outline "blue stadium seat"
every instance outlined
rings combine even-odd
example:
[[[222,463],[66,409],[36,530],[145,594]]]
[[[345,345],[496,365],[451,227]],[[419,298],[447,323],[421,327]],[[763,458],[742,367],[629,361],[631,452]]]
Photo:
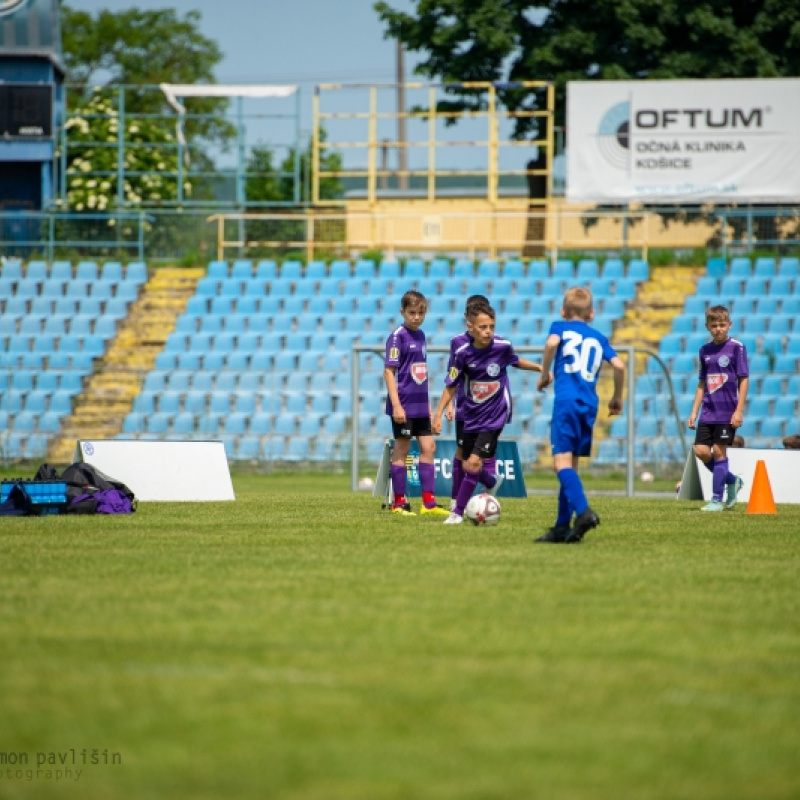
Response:
[[[125,273],[125,282],[129,282],[138,285],[147,282],[147,268],[144,262],[135,261],[128,264]]]
[[[778,265],[778,275],[787,277],[796,278],[800,276],[800,258],[796,257],[782,257]]]
[[[541,280],[550,276],[550,267],[549,262],[542,260],[531,260],[528,264],[525,277],[536,280]]]
[[[354,266],[353,273],[354,277],[360,280],[372,280],[376,274],[376,266],[374,261],[365,259],[359,259]]]
[[[727,271],[727,263],[725,258],[721,257],[712,257],[707,260],[706,267],[706,275],[713,278],[718,279],[724,277]]]
[[[9,259],[4,261],[0,267],[0,274],[4,278],[14,281],[20,281],[23,277],[22,262],[15,259]]]
[[[450,264],[449,260],[441,258],[435,258],[430,261],[428,268],[428,278],[437,281],[445,281],[450,275]]]
[[[400,266],[398,261],[394,260],[382,260],[378,267],[377,277],[397,281],[400,277]]]
[[[750,258],[741,256],[732,258],[728,271],[728,275],[742,279],[750,277],[752,273],[752,267]]]
[[[563,281],[573,281],[575,278],[575,267],[572,261],[565,259],[558,259],[552,269],[551,277]]]
[[[422,259],[414,258],[410,258],[406,260],[403,269],[403,280],[418,283],[425,279],[426,275],[426,267],[425,263]]]
[[[754,277],[747,278],[744,283],[744,291],[746,295],[759,297],[766,294],[768,289],[768,280],[766,277],[758,276],[752,276]]]
[[[247,259],[236,259],[231,266],[231,277],[246,280],[253,277],[253,264],[251,260]]]
[[[274,279],[278,276],[277,263],[273,260],[265,259],[259,261],[256,266],[255,275],[256,278],[263,281],[269,281]]]
[[[599,277],[600,272],[597,260],[593,259],[580,259],[577,265],[576,274],[576,279],[579,281],[584,282],[588,280],[593,280]]]
[[[494,280],[500,276],[500,268],[498,262],[493,259],[482,259],[477,266],[477,277],[487,280]]]
[[[770,278],[769,277],[775,276],[777,267],[775,257],[758,257],[755,262],[753,273],[754,276]]]
[[[475,275],[475,266],[472,259],[460,258],[455,260],[452,267],[452,277],[456,279],[465,280],[472,279]]]
[[[221,281],[229,278],[229,266],[227,261],[223,260],[211,260],[206,273],[207,277]]]

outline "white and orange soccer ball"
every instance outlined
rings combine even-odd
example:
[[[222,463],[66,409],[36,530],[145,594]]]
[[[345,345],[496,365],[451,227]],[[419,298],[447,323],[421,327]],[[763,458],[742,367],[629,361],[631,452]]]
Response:
[[[485,493],[471,497],[465,509],[464,514],[465,518],[475,525],[495,525],[500,521],[501,509],[500,504],[496,497]]]

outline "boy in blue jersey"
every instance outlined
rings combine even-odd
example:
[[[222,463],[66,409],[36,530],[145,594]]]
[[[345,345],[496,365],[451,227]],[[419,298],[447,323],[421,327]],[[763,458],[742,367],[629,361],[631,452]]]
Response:
[[[733,446],[736,429],[741,427],[749,383],[749,373],[746,349],[743,343],[729,337],[731,321],[728,309],[719,305],[708,308],[706,312],[706,326],[714,341],[702,345],[699,351],[699,378],[692,410],[688,422],[690,428],[695,429],[699,412],[694,450],[697,456],[712,473],[712,499],[701,511],[716,512],[736,506],[737,496],[743,485],[742,479],[728,471],[727,447]]]
[[[407,516],[414,515],[406,498],[407,478],[407,458],[410,452],[412,438],[417,437],[420,452],[418,468],[423,502],[420,514],[445,515],[449,512],[435,503],[435,470],[433,460],[435,449],[435,441],[432,435],[427,366],[426,338],[421,326],[427,312],[427,300],[420,292],[412,290],[402,295],[400,309],[404,323],[389,335],[386,344],[384,377],[387,388],[386,413],[391,417],[394,441],[390,471],[394,497],[391,507],[392,513]]]
[[[522,369],[542,372],[540,365],[518,356],[510,342],[495,335],[495,310],[485,303],[474,303],[468,308],[467,316],[471,340],[461,345],[456,351],[445,382],[445,388],[433,417],[432,426],[434,434],[441,433],[441,415],[452,401],[460,384],[464,384],[464,431],[461,445],[464,474],[454,507],[444,524],[462,524],[464,510],[479,480],[490,486],[490,492],[498,490],[500,479],[487,473],[484,468],[485,459],[494,457],[499,437],[505,424],[511,420],[512,406],[507,368],[513,366]]]
[[[459,382],[453,402],[448,405],[445,414],[448,420],[455,419],[456,427],[456,449],[452,466],[452,484],[450,510],[455,510],[458,494],[464,477],[462,444],[464,435],[464,382]],[[466,327],[466,331],[451,338],[450,351],[447,369],[448,374],[453,365],[456,351],[464,344],[472,341],[469,329],[469,318],[471,305],[480,304],[490,307],[490,301],[483,295],[477,294],[469,297],[466,302],[464,312]],[[485,458],[483,470],[489,477],[488,482],[479,479],[494,495],[499,490],[499,486],[494,479],[496,472],[496,458]]]
[[[599,516],[590,508],[577,470],[579,457],[590,456],[594,426],[598,410],[596,383],[603,360],[608,361],[614,369],[614,393],[608,404],[609,415],[621,414],[625,366],[604,335],[589,325],[594,316],[592,293],[584,287],[572,287],[565,294],[561,313],[563,320],[552,323],[546,343],[542,367],[543,373],[538,382],[538,390],[543,391],[555,381],[555,398],[551,427],[551,443],[555,470],[560,486],[556,524],[535,542],[576,543],[582,540],[586,532],[600,524]],[[570,524],[573,511],[577,515],[571,529]]]

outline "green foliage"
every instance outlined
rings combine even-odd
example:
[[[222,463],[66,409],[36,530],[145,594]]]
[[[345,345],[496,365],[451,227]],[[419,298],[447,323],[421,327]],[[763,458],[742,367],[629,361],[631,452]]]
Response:
[[[4,797],[133,798],[272,800],[478,800],[484,798],[625,800],[791,798],[800,794],[798,709],[798,506],[780,506],[778,516],[748,517],[742,507],[699,522],[699,503],[594,497],[603,525],[577,546],[534,546],[530,540],[552,522],[556,494],[504,501],[501,525],[491,530],[444,526],[439,519],[390,517],[373,497],[348,493],[346,476],[234,477],[237,501],[229,503],[142,503],[131,517],[68,517],[9,519],[0,524],[3,664],[3,751],[36,753],[91,748],[121,753],[122,764],[65,765],[82,770],[80,781],[21,780],[3,775]]]
[[[117,144],[120,131],[120,119],[110,92],[96,89],[85,105],[75,109],[66,123],[69,144],[67,152],[67,203],[70,210],[104,212],[120,207],[155,205],[178,199],[178,153],[172,128],[166,120],[149,118],[125,117],[124,181],[122,203],[118,202]],[[191,184],[187,180],[182,188],[185,196],[191,195]]]
[[[566,83],[571,80],[776,77],[800,75],[800,4],[781,0],[698,3],[693,0],[667,0],[658,4],[647,0],[551,0],[536,3],[527,0],[418,0],[412,14],[393,9],[390,2],[376,2],[374,7],[386,28],[386,37],[399,38],[409,50],[425,55],[416,72],[436,81],[478,81],[548,80],[555,83],[557,124],[564,122]],[[511,110],[530,109],[535,101],[529,93],[507,89],[498,93],[502,102]],[[455,107],[474,108],[480,103],[474,92],[451,90]],[[530,119],[519,119],[515,132],[521,137],[531,132],[536,123]]]
[[[253,147],[247,165],[246,195],[248,202],[273,203],[299,203],[307,204],[311,202],[310,188],[314,179],[311,141],[301,150],[291,147],[279,166],[275,165],[275,151],[268,145],[260,145]],[[325,177],[320,182],[320,199],[336,199],[343,195],[343,186],[337,177]],[[342,170],[342,154],[328,149],[321,149],[320,164],[323,172],[336,172]],[[325,129],[320,129],[319,138],[321,142],[326,141],[327,137]],[[297,170],[297,187],[294,179]]]

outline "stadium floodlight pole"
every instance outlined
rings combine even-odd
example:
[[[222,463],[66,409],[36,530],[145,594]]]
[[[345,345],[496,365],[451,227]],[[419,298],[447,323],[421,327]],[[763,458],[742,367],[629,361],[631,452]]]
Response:
[[[677,407],[672,381],[665,363],[656,353],[644,348],[638,348],[632,345],[614,347],[617,352],[627,354],[627,403],[628,407],[627,432],[626,496],[631,497],[635,495],[635,422],[633,414],[636,378],[634,357],[637,352],[654,358],[663,370],[669,389],[671,406],[678,426],[685,458],[688,452],[685,437]],[[359,479],[359,455],[358,451],[360,420],[360,397],[359,393],[360,379],[360,353],[372,353],[382,357],[386,351],[382,346],[353,344],[351,351],[351,404],[352,410],[351,433],[351,491],[357,491]],[[517,352],[542,353],[544,346],[522,346],[515,348]],[[438,346],[432,345],[427,347],[427,353],[450,353],[450,346]]]

